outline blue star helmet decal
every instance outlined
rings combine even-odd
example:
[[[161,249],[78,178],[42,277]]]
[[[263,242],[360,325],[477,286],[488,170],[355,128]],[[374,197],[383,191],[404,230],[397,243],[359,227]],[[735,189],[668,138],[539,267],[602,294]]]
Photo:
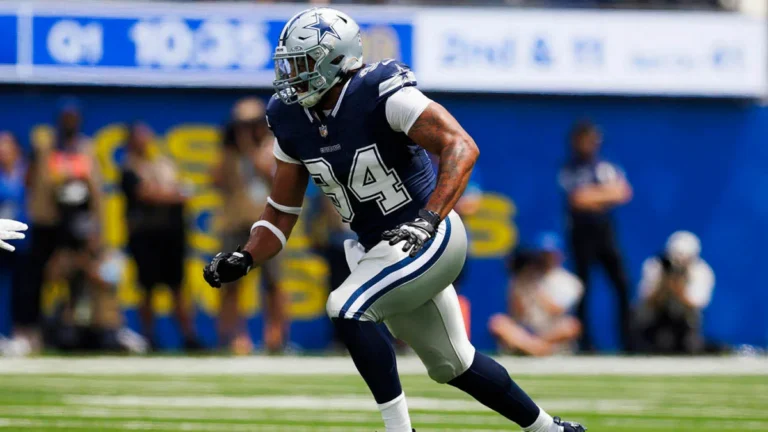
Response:
[[[333,23],[325,20],[321,14],[315,12],[315,16],[318,22],[305,26],[304,29],[312,29],[317,31],[318,35],[318,43],[322,42],[323,38],[327,35],[334,37],[339,40],[342,39],[333,27]]]

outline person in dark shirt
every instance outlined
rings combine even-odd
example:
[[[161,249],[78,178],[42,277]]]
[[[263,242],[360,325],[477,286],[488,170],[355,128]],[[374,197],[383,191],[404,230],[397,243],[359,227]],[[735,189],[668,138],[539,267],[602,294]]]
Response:
[[[139,283],[145,291],[144,300],[140,308],[142,324],[151,341],[153,325],[153,315],[151,301],[153,288],[159,284],[166,284],[173,292],[175,303],[174,313],[180,324],[184,337],[184,344],[186,349],[199,349],[191,317],[184,306],[181,289],[186,245],[183,212],[183,208],[188,196],[180,185],[175,166],[170,159],[160,156],[153,156],[149,147],[153,137],[152,131],[144,123],[135,123],[130,126],[125,159],[122,171],[121,186],[126,198],[126,215],[129,237],[129,250],[137,265]]]
[[[707,262],[700,257],[701,243],[697,235],[687,231],[677,231],[670,236],[663,251],[646,259],[642,267],[642,277],[639,287],[640,301],[636,308],[634,317],[635,345],[638,351],[645,353],[673,355],[686,354],[695,355],[702,354],[711,349],[718,349],[715,344],[707,344],[702,332],[703,324],[703,311],[710,304],[715,284],[715,274]]]
[[[86,303],[94,283],[94,266],[101,252],[101,234],[102,196],[101,171],[90,139],[81,131],[82,119],[81,107],[77,98],[65,97],[60,101],[56,129],[51,131],[46,128],[35,131],[31,137],[32,151],[27,177],[27,199],[31,241],[29,260],[23,283],[28,296],[23,302],[28,306],[19,311],[18,324],[28,330],[33,351],[39,351],[42,341],[60,348],[68,348],[77,344],[68,336],[75,323],[77,305]],[[44,283],[66,280],[70,293],[57,308],[52,319],[47,321],[42,335],[37,330],[42,323],[40,294]]]
[[[599,128],[591,122],[580,122],[575,125],[570,135],[571,157],[561,170],[559,177],[560,184],[567,194],[568,228],[577,274],[584,284],[585,293],[580,302],[577,310],[579,319],[584,325],[580,343],[582,350],[590,351],[594,349],[586,319],[588,314],[586,295],[589,289],[590,270],[593,264],[601,264],[608,275],[619,299],[619,306],[622,341],[626,350],[631,351],[629,291],[628,283],[615,233],[612,211],[615,207],[628,203],[632,197],[632,189],[622,169],[598,155],[603,140]]]

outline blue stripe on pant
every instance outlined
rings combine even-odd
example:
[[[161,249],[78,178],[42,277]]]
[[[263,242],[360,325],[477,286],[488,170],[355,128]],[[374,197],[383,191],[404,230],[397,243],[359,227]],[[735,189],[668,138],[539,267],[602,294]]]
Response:
[[[362,316],[373,303],[384,295],[396,288],[420,276],[432,267],[439,259],[447,247],[450,240],[451,230],[451,223],[449,218],[445,218],[446,229],[442,243],[438,246],[434,246],[434,237],[427,246],[419,252],[416,257],[407,257],[385,268],[357,289],[344,304],[339,313],[339,318],[344,318],[349,310],[357,299],[372,287],[387,276],[409,265],[434,247],[438,248],[434,255],[423,265],[411,273],[400,278],[378,292],[365,302],[353,315],[352,319],[359,320]]]

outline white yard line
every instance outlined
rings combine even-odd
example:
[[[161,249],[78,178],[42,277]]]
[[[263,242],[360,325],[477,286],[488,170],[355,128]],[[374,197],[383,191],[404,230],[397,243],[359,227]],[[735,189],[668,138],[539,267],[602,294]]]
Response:
[[[108,419],[171,420],[184,420],[191,421],[202,420],[226,422],[231,421],[266,422],[289,419],[298,415],[305,421],[342,423],[376,422],[380,421],[380,413],[375,410],[350,411],[317,409],[313,407],[299,406],[284,410],[266,409],[250,409],[211,407],[187,407],[170,409],[162,406],[87,406],[83,405],[40,406],[13,405],[0,406],[0,417],[5,416],[21,417],[33,419],[54,418]],[[598,400],[587,402],[579,400],[544,400],[539,402],[549,410],[576,412],[588,412],[592,415],[610,416],[647,414],[670,418],[661,420],[677,421],[676,417],[687,421],[702,414],[702,408],[660,407],[654,404],[642,404],[635,401],[602,401]],[[732,421],[739,418],[741,422],[764,417],[764,410],[757,407],[753,408],[709,407],[706,411],[707,421]],[[508,421],[502,417],[490,415],[488,410],[481,412],[463,412],[460,418],[461,425],[508,425]],[[434,413],[416,412],[411,415],[420,425],[446,422],[446,415],[438,410]]]
[[[171,376],[164,378],[141,375],[129,380],[125,376],[83,375],[60,376],[40,375],[0,375],[1,386],[7,389],[36,388],[42,390],[73,394],[105,394],[114,395],[117,388],[122,393],[155,396],[170,394],[203,395],[254,395],[256,390],[261,394],[277,395],[284,394],[327,395],[351,394],[370,395],[360,379],[340,380],[336,376],[306,378],[298,375],[286,383],[286,376],[264,375],[245,375],[239,378],[207,375],[199,376]],[[634,399],[647,399],[656,400],[660,397],[687,405],[711,404],[730,401],[737,403],[742,400],[754,402],[768,402],[768,384],[755,383],[745,380],[730,382],[726,379],[700,382],[694,380],[672,383],[668,382],[669,377],[660,376],[621,381],[586,378],[578,383],[578,390],[582,398],[593,394],[605,397],[609,395],[621,398],[628,393]],[[519,380],[525,388],[541,397],[557,397],[562,394],[564,384],[561,380],[545,377],[526,376]],[[431,385],[420,389],[422,396],[452,399],[456,397],[456,390],[448,386]]]
[[[88,430],[101,431],[108,429],[131,430],[166,430],[196,432],[253,432],[257,430],[261,432],[316,432],[320,431],[327,432],[328,425],[307,426],[291,425],[271,425],[267,424],[249,425],[230,423],[218,423],[206,422],[202,423],[188,422],[179,423],[140,421],[126,421],[102,422],[67,420],[41,420],[6,418],[0,418],[0,430],[7,428],[14,431],[29,429],[50,431],[51,430],[71,430],[75,428]],[[333,432],[360,432],[361,426],[347,426],[333,425]],[[498,431],[498,428],[492,428],[472,427],[472,429],[450,429],[450,432],[473,432]],[[445,429],[420,428],[420,432],[437,432]]]
[[[7,416],[37,418],[46,417],[76,417],[84,419],[118,419],[182,420],[255,421],[280,420],[289,419],[291,415],[301,414],[303,420],[317,420],[341,422],[360,421],[381,421],[380,413],[371,411],[311,411],[298,409],[294,410],[251,410],[199,407],[188,409],[177,408],[170,410],[165,407],[115,407],[67,405],[61,406],[38,406],[12,405],[10,406],[0,406],[0,416]],[[487,416],[475,416],[469,415],[465,418],[496,418]]]
[[[165,397],[143,396],[85,396],[73,395],[64,397],[63,402],[70,405],[77,405],[117,407],[156,407],[179,408],[227,408],[250,409],[297,409],[316,410],[377,411],[376,403],[370,398],[348,395],[333,397],[296,395],[284,396],[259,396],[239,397],[217,396],[175,396],[171,398]],[[462,400],[436,399],[425,398],[408,398],[409,408],[439,411],[485,411],[483,406],[473,402]]]
[[[274,374],[297,375],[355,375],[356,371],[350,359],[345,357],[265,357],[147,358],[98,357],[94,358],[42,358],[0,359],[0,374],[114,375],[156,374],[161,375],[255,375]],[[584,375],[701,376],[768,375],[768,357],[747,358],[734,357],[674,358],[564,357],[540,359],[509,357],[503,357],[498,360],[514,375]],[[425,368],[416,357],[408,356],[398,359],[398,368],[401,374],[425,374]]]
[[[24,417],[34,419],[65,417],[67,418],[76,417],[83,419],[137,419],[153,421],[158,420],[180,420],[193,421],[200,420],[226,422],[231,421],[244,421],[264,423],[287,420],[298,415],[304,421],[310,421],[340,423],[381,422],[381,414],[377,411],[344,411],[298,410],[224,410],[219,408],[209,409],[152,409],[144,407],[118,408],[67,406],[34,407],[14,405],[0,408],[0,416]],[[499,416],[490,416],[485,413],[476,414],[466,413],[461,416],[461,425],[509,425],[508,420]],[[420,424],[441,423],[446,421],[445,414],[413,413],[412,417]]]
[[[101,431],[107,429],[130,430],[166,430],[196,432],[253,432],[255,427],[260,432],[316,432],[328,427],[328,425],[305,426],[293,425],[276,425],[264,424],[254,425],[220,422],[201,422],[187,421],[180,423],[126,420],[112,421],[74,420],[64,419],[32,419],[6,418],[0,417],[0,430],[5,429],[16,431],[28,429],[49,431],[54,430],[66,430],[79,429]],[[715,431],[732,430],[763,430],[765,424],[759,421],[739,420],[729,421],[711,421],[699,426],[699,430],[711,430]],[[630,426],[636,429],[645,429],[650,431],[669,430],[676,431],[683,425],[690,423],[690,420],[656,419],[632,419]],[[614,418],[606,418],[598,422],[603,426],[614,427],[625,427],[628,423],[626,419]],[[467,432],[498,431],[497,427],[487,428],[477,425],[469,429],[450,429],[450,432]],[[344,426],[336,424],[332,426],[334,432],[360,432],[361,426]],[[425,432],[444,430],[426,427],[419,430]]]
[[[62,400],[69,405],[98,407],[197,408],[205,409],[218,408],[256,409],[263,410],[268,409],[336,411],[378,411],[375,403],[369,398],[352,395],[326,396],[309,396],[305,395],[240,397],[218,396],[175,396],[171,398],[154,396],[110,396],[106,395],[94,396],[68,395]],[[548,410],[567,411],[603,412],[610,413],[644,412],[647,408],[645,402],[634,400],[613,400],[554,399],[538,401],[540,405],[546,406]],[[488,412],[487,408],[474,401],[466,400],[408,397],[408,407],[413,410],[426,410],[438,412]]]
[[[160,392],[169,393],[173,392],[210,393],[215,392],[224,387],[214,383],[208,382],[177,380],[149,380],[145,379],[125,380],[117,380],[103,379],[103,377],[91,378],[84,376],[61,377],[53,376],[32,377],[25,375],[24,376],[4,377],[3,379],[5,386],[14,385],[27,387],[32,383],[41,388],[60,390],[100,390],[113,391],[117,389],[126,392],[140,391],[145,392]]]
[[[101,422],[69,420],[43,420],[0,418],[0,429],[7,428],[16,431],[25,429],[44,430],[71,430],[75,428],[98,431],[102,431],[106,429],[131,430],[165,430],[199,432],[253,432],[255,426],[229,423],[212,423],[208,422],[200,423],[189,422],[177,423],[142,421],[116,421],[112,422],[106,421]],[[318,431],[320,427],[286,425],[257,425],[258,432],[287,432]],[[359,432],[359,427],[334,426],[334,431],[343,432]]]

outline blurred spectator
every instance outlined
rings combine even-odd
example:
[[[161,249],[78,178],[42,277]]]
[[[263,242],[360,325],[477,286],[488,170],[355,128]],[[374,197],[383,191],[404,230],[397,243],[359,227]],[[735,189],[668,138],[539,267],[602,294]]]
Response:
[[[82,343],[80,348],[86,349],[144,354],[149,350],[149,343],[144,337],[125,326],[124,319],[117,295],[117,287],[122,277],[125,264],[125,255],[119,250],[112,250],[106,253],[101,254],[95,268],[96,273],[93,278],[95,282],[91,291],[91,299],[88,319],[79,330]]]
[[[27,223],[25,187],[26,164],[23,160],[21,150],[14,136],[7,132],[0,132],[0,219],[8,219]],[[0,248],[0,304],[8,305],[6,309],[8,313],[0,313],[0,317],[5,322],[0,322],[0,333],[10,331],[12,317],[24,296],[23,286],[21,277],[24,273],[27,254],[27,240],[15,240],[10,242],[17,249],[12,253]]]
[[[224,133],[222,161],[213,172],[214,183],[222,190],[224,201],[218,222],[221,232],[223,250],[234,250],[248,240],[251,226],[263,211],[267,203],[275,162],[272,152],[274,138],[269,130],[265,115],[265,107],[262,101],[256,98],[246,98],[237,102],[233,109],[231,121],[227,124]],[[286,312],[288,299],[280,286],[280,274],[281,261],[279,256],[270,260],[261,267],[262,282],[265,288],[264,329],[264,343],[267,350],[272,352],[281,350],[287,339],[288,322]],[[245,321],[238,311],[239,289],[255,289],[251,287],[243,287],[241,282],[224,289],[219,321],[220,340],[230,345],[236,353],[248,353],[252,348]]]
[[[31,245],[29,265],[24,289],[26,293],[19,311],[18,323],[22,327],[34,350],[40,349],[40,341],[37,329],[40,322],[40,292],[45,281],[67,281],[70,295],[59,316],[66,321],[71,321],[73,308],[84,292],[86,280],[92,272],[93,257],[99,253],[100,239],[101,186],[99,171],[90,140],[80,132],[81,118],[78,101],[74,99],[64,99],[60,106],[57,128],[53,135],[42,131],[32,137],[32,156],[28,177],[28,206],[31,225]],[[51,337],[56,338],[55,327]]]
[[[671,235],[667,242],[665,250],[657,255],[646,259],[643,265],[643,273],[639,288],[641,301],[636,312],[635,323],[638,340],[638,348],[647,353],[676,354],[700,354],[704,352],[705,344],[701,333],[702,327],[701,311],[710,303],[715,282],[715,275],[710,266],[700,257],[701,245],[697,236],[687,231],[678,231]]]
[[[25,222],[27,221],[26,201],[25,196],[25,180],[27,165],[25,161],[20,147],[14,135],[8,132],[2,131],[0,134],[0,219],[10,219]],[[15,242],[16,246],[20,246],[21,242]]]
[[[559,235],[552,233],[542,233],[534,250],[518,252],[512,259],[509,266],[511,274],[509,285],[509,315],[499,314],[492,316],[489,322],[489,330],[505,347],[513,351],[536,356],[545,356],[568,350],[571,344],[580,335],[581,327],[580,321],[570,315],[570,311],[583,296],[583,286],[577,277],[562,267],[563,257]]]
[[[629,286],[615,232],[612,209],[631,201],[632,191],[625,174],[618,166],[601,158],[599,152],[602,142],[602,135],[597,126],[590,122],[580,122],[575,125],[570,134],[571,158],[560,171],[559,180],[561,186],[567,194],[568,220],[568,228],[577,274],[588,292],[590,285],[590,272],[593,264],[598,263],[603,267],[611,281],[618,297],[622,340],[625,351],[631,351],[630,324]],[[578,306],[578,317],[585,327],[582,333],[581,350],[593,351],[594,347],[589,332],[586,294]]]
[[[152,291],[158,284],[166,284],[174,295],[174,314],[183,331],[185,349],[192,350],[200,348],[191,318],[184,301],[182,287],[186,243],[183,210],[189,194],[183,188],[173,161],[154,152],[151,146],[154,136],[150,128],[145,124],[138,122],[130,125],[127,142],[125,159],[122,170],[121,186],[126,198],[126,217],[129,235],[128,248],[137,266],[139,283],[146,293],[140,308],[140,314],[145,333],[153,344],[154,317],[152,306]]]
[[[85,351],[106,352],[145,353],[148,349],[148,343],[144,338],[123,325],[123,316],[117,297],[117,285],[122,274],[124,259],[121,252],[113,251],[107,254],[99,254],[88,268],[87,283],[81,291],[59,310],[55,318],[54,326],[49,329],[48,343],[59,350],[67,352],[80,352]]]

